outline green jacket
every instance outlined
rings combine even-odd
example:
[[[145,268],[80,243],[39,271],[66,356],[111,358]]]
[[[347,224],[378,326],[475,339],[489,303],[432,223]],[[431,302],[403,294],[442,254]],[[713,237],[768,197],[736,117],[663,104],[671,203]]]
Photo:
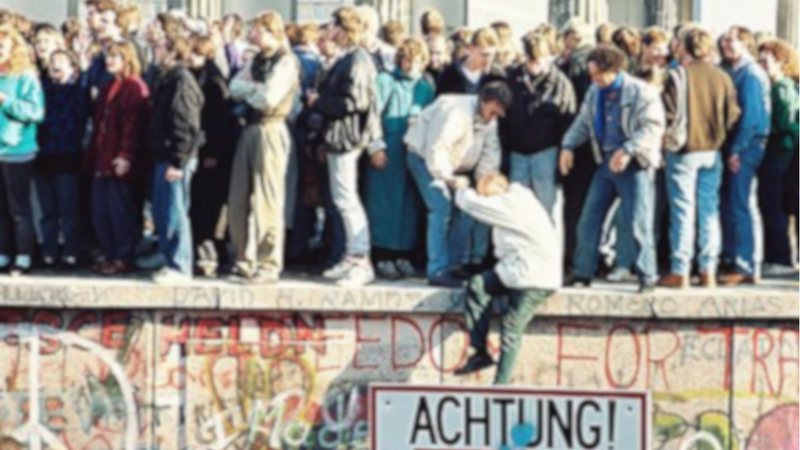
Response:
[[[37,76],[32,72],[27,72],[20,74],[0,74],[0,92],[6,97],[0,106],[0,162],[25,162],[33,159],[38,149],[36,134],[37,123],[43,120],[45,112],[44,94]]]
[[[798,138],[800,118],[800,87],[796,81],[786,76],[774,82],[771,89],[772,112],[770,133],[767,146],[766,159],[776,162],[788,163],[799,146]]]

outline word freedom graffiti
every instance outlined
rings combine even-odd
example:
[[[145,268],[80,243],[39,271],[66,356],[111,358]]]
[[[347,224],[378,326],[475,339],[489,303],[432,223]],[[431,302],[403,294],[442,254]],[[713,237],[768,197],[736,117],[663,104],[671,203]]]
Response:
[[[606,392],[549,391],[521,389],[448,387],[444,386],[424,387],[379,384],[370,387],[370,425],[373,449],[389,448],[403,450],[512,448],[543,449],[578,448],[589,450],[645,450],[648,441],[647,432],[649,401],[647,394],[639,392],[614,393]]]

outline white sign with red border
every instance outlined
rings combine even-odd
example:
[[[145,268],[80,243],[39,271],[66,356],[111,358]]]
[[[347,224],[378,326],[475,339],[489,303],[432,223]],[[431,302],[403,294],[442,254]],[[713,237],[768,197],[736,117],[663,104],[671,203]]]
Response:
[[[390,384],[371,384],[369,390],[370,449],[375,450],[562,450],[572,449],[595,450],[650,450],[650,432],[651,404],[650,393],[643,391],[572,390],[516,387],[421,386]]]

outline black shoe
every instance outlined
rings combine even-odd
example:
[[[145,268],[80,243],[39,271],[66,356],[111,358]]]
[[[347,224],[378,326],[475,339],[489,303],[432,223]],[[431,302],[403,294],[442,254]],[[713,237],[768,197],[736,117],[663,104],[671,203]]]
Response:
[[[639,286],[638,293],[641,294],[649,294],[654,292],[656,287],[656,283],[655,282],[645,281],[640,281]]]
[[[495,363],[491,356],[484,352],[482,352],[473,354],[463,366],[455,370],[454,374],[458,376],[466,375],[475,372],[479,371],[495,364]]]
[[[463,279],[457,277],[449,272],[444,272],[428,279],[428,284],[431,286],[453,288],[458,288],[463,287],[464,283]]]
[[[455,278],[466,281],[471,278],[472,275],[465,266],[461,266],[450,271],[449,270],[449,275]]]
[[[571,273],[565,277],[563,283],[565,287],[574,286],[580,284],[587,288],[592,286],[591,285],[592,280],[589,278],[578,277],[573,273]]]
[[[234,283],[245,284],[252,283],[254,278],[255,274],[245,269],[239,265],[233,265],[231,270],[228,276],[227,275],[227,280]]]

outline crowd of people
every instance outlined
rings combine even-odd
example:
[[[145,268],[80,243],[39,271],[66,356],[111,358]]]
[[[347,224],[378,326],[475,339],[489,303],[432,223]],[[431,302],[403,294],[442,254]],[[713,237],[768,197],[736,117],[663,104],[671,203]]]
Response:
[[[421,35],[413,36],[396,20],[382,23],[374,7],[342,7],[325,23],[286,23],[276,11],[266,11],[247,23],[235,13],[218,20],[192,19],[180,11],[163,12],[144,24],[136,7],[105,0],[86,0],[87,17],[69,19],[59,27],[0,10],[0,270],[18,273],[48,269],[71,271],[86,266],[108,277],[148,269],[159,283],[183,282],[195,276],[231,278],[246,283],[276,283],[287,265],[313,270],[342,286],[362,286],[379,277],[391,280],[412,277],[421,269],[431,285],[449,287],[466,285],[476,295],[474,323],[481,325],[481,299],[503,287],[552,289],[562,284],[588,286],[596,276],[637,283],[642,293],[653,288],[753,284],[764,274],[793,273],[795,264],[789,217],[798,215],[798,54],[791,44],[737,25],[716,36],[699,24],[684,23],[671,30],[605,25],[595,28],[576,17],[560,28],[545,23],[517,38],[508,24],[501,21],[482,28],[449,30],[439,12],[429,9],[420,18]]]

